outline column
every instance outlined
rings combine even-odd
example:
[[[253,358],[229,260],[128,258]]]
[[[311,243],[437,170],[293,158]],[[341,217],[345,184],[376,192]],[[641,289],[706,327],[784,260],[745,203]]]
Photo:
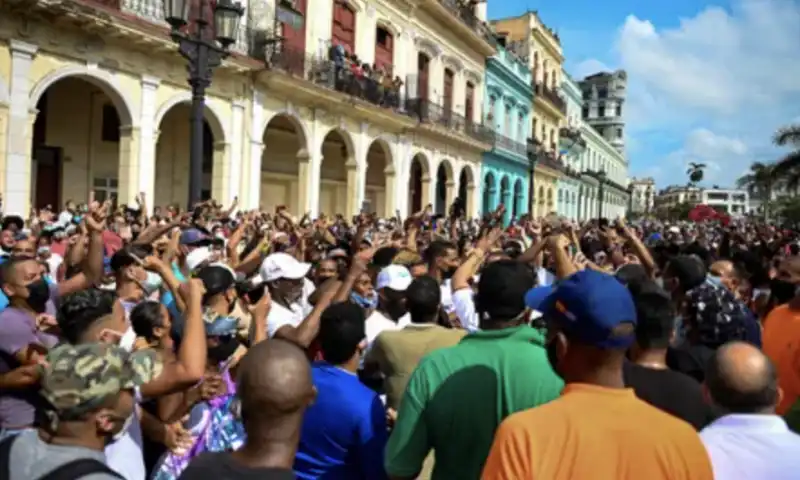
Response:
[[[157,92],[160,82],[158,78],[147,75],[143,75],[141,79],[141,109],[139,125],[139,135],[140,139],[139,156],[138,191],[145,194],[146,204],[148,211],[148,215],[152,214],[155,198],[156,154],[156,147],[159,134],[158,130],[159,126],[155,124]]]
[[[299,208],[296,214],[301,215],[310,211],[312,218],[318,217],[319,211],[320,170],[322,159],[320,149],[315,149],[310,153],[306,150],[302,150],[297,154],[298,166],[298,204]]]
[[[457,189],[455,180],[451,179],[448,179],[445,185],[446,188],[445,193],[445,207],[444,209],[446,215],[451,205],[452,205],[456,198]]]
[[[16,214],[26,218],[30,210],[31,192],[31,159],[32,129],[35,113],[30,112],[29,97],[32,86],[29,77],[31,65],[39,46],[12,39],[9,43],[11,58],[11,75],[9,89],[10,105],[8,111],[6,134],[6,151],[4,197],[4,210],[6,214]]]
[[[9,112],[7,103],[0,102],[0,189],[5,190],[6,158],[7,143],[6,134],[8,126],[8,122]]]
[[[244,121],[246,105],[245,100],[241,99],[237,99],[232,102],[231,111],[231,135],[233,136],[230,141],[230,157],[229,184],[226,198],[220,200],[226,208],[233,202],[234,198],[238,198],[240,202],[236,209],[241,209],[241,203],[244,199],[241,192],[246,191],[246,178],[243,172],[249,172],[248,157],[244,155],[245,145],[245,138]]]
[[[139,127],[128,126],[120,126],[119,159],[118,182],[118,202],[130,205],[134,204],[136,195],[140,193],[139,189],[140,185],[139,175],[140,169],[140,151],[141,141]]]
[[[346,173],[346,189],[345,218],[358,214],[361,208],[359,200],[359,181],[365,171],[364,164],[356,161],[354,157],[349,157],[345,163]]]
[[[397,202],[396,194],[397,190],[396,186],[397,176],[394,168],[393,168],[385,172],[385,183],[384,206],[384,210],[383,214],[385,218],[390,218],[395,216],[395,210],[400,208]]]
[[[263,126],[263,94],[258,91],[254,91],[251,100],[249,146],[249,153],[244,171],[248,173],[243,180],[243,187],[247,196],[247,200],[243,203],[240,197],[240,204],[243,208],[252,209],[260,208],[260,201],[262,177],[261,172],[262,162],[264,147],[263,141],[264,137]]]
[[[214,147],[212,169],[212,180],[211,197],[217,201],[226,205],[227,207],[230,190],[232,161],[230,157],[230,152],[231,144],[226,141],[216,141]]]
[[[432,203],[432,199],[436,197],[436,182],[432,181],[431,177],[430,172],[423,170],[421,174],[421,191],[422,189],[421,198],[421,208],[424,209],[428,205]],[[408,212],[411,213],[417,213],[415,212]]]

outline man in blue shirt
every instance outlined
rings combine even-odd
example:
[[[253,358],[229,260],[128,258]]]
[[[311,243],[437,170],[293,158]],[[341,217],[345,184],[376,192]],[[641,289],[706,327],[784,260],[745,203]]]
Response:
[[[294,470],[299,479],[306,480],[318,479],[333,480],[381,480],[387,478],[384,468],[384,452],[387,440],[386,410],[378,395],[360,382],[357,375],[362,353],[367,348],[364,310],[351,302],[333,304],[322,314],[318,338],[324,360],[314,364],[312,368],[313,381],[317,391],[317,399],[305,412],[298,451],[295,459]]]

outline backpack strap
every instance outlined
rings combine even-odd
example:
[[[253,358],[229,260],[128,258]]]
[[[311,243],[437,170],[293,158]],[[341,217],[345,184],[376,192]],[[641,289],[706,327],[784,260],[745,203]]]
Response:
[[[16,436],[11,436],[0,443],[0,480],[10,480],[10,458],[11,450]]]
[[[124,480],[124,477],[120,475],[102,462],[94,459],[80,459],[64,464],[38,479],[39,480],[76,480],[92,474],[105,474],[113,476],[119,479]]]

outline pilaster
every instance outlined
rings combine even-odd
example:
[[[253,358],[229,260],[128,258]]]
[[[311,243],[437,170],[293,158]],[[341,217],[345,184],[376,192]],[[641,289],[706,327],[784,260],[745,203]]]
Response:
[[[141,108],[139,124],[139,138],[140,142],[139,151],[138,193],[141,192],[145,193],[148,215],[152,213],[155,201],[156,150],[158,138],[158,127],[155,123],[155,117],[157,109],[157,93],[160,83],[160,79],[149,75],[142,75],[141,80]]]

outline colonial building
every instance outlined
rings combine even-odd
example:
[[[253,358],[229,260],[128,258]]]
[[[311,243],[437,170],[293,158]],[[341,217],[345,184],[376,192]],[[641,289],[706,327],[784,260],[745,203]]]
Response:
[[[632,187],[631,212],[639,214],[650,214],[654,209],[654,203],[656,192],[655,180],[651,177],[645,178],[633,178],[630,183]]]
[[[485,58],[495,53],[495,38],[484,22],[485,6],[463,7],[444,0],[404,0],[400,2],[353,0],[295,0],[304,22],[275,23],[273,1],[250,0],[231,56],[216,71],[205,104],[204,162],[204,192],[225,204],[238,197],[240,208],[269,208],[286,203],[294,212],[354,214],[363,207],[383,215],[416,210],[431,202],[440,213],[460,197],[470,216],[479,213],[478,191],[482,154],[493,147],[491,131],[482,124]],[[142,191],[151,205],[186,201],[188,195],[189,111],[190,93],[186,80],[186,62],[178,53],[163,19],[162,0],[90,0],[64,2],[10,0],[0,3],[0,180],[6,211],[26,214],[31,206],[60,205],[68,199],[84,200],[92,189],[98,198],[113,196],[128,204]]]
[[[625,71],[619,70],[612,73],[602,72],[587,77],[580,82],[584,100],[583,113],[584,120],[593,127],[619,152],[624,154],[625,147],[624,132],[625,123],[624,118],[624,106],[626,98],[627,84],[627,76]]]
[[[669,186],[657,193],[654,202],[654,209],[667,210],[682,204],[696,205],[703,204],[713,207],[735,217],[747,215],[750,211],[749,196],[747,190],[718,188],[704,188],[689,186]]]
[[[557,158],[559,150],[559,132],[566,115],[566,105],[559,93],[562,80],[562,64],[564,60],[560,39],[554,31],[542,22],[537,12],[529,11],[519,16],[492,21],[497,32],[505,35],[508,40],[508,47],[526,61],[531,72],[534,85],[534,102],[532,124],[532,138],[536,141],[538,150],[534,181],[535,191],[536,215],[543,215],[556,212],[556,194],[563,165]]]
[[[586,141],[581,133],[583,100],[581,91],[578,85],[566,72],[562,70],[562,77],[561,90],[566,102],[566,108],[567,116],[565,125],[561,127],[559,138],[560,157],[564,165],[564,170],[558,182],[558,215],[577,221],[579,213],[579,201],[581,189],[584,184],[584,178],[581,174],[581,157],[587,146]]]
[[[484,110],[486,117],[485,123],[495,129],[495,140],[492,150],[483,155],[482,181],[483,191],[482,212],[495,210],[500,202],[506,205],[506,222],[528,212],[530,165],[527,153],[527,139],[531,133],[531,112],[533,92],[530,69],[514,53],[505,49],[503,45],[505,39],[501,38],[497,54],[487,59],[485,87],[486,89]]]

